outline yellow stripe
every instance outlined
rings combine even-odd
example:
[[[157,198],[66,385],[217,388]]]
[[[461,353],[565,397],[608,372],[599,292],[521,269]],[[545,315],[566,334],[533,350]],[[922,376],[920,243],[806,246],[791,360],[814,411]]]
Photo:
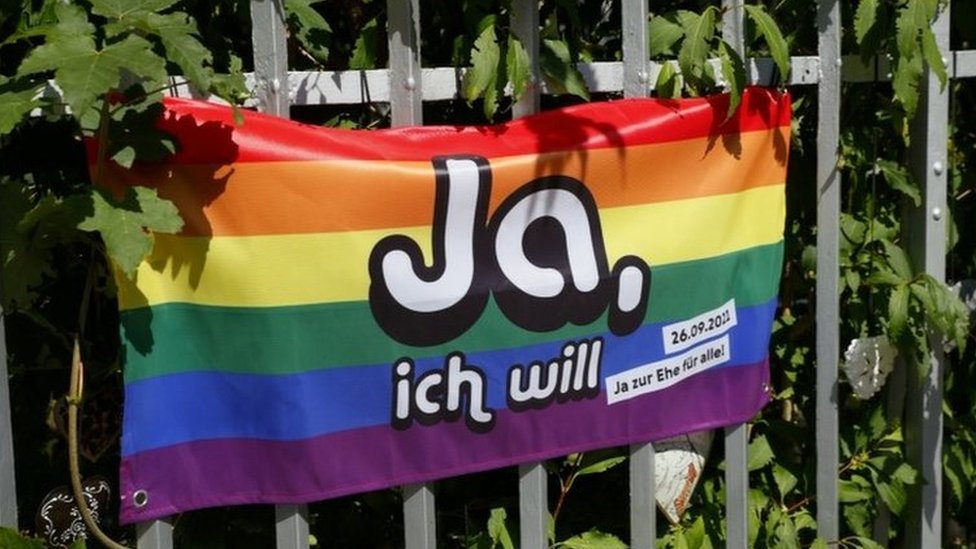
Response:
[[[420,244],[426,258],[430,258],[430,227],[319,234],[203,238],[157,235],[153,254],[137,271],[138,290],[129,281],[120,281],[120,302],[122,310],[172,302],[245,307],[285,306],[327,302],[365,300],[368,292],[368,256],[375,242],[390,234],[405,234]],[[623,255],[638,255],[652,266],[700,259],[776,242],[782,238],[785,209],[783,185],[756,188],[733,194],[600,210],[606,250],[610,264]]]

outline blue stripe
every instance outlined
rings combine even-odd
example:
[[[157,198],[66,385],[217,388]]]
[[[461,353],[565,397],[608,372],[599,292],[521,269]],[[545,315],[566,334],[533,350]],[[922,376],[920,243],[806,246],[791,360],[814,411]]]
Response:
[[[145,379],[127,384],[122,449],[124,455],[191,441],[234,437],[279,440],[294,440],[347,430],[389,423],[392,403],[392,369],[389,363],[341,368],[331,368],[297,374],[275,376],[213,372],[190,372]],[[565,342],[554,342],[525,347],[470,354],[466,358],[467,364],[475,365],[485,373],[488,386],[488,405],[497,410],[505,408],[506,374],[512,365],[558,357]],[[665,357],[661,332],[662,324],[650,324],[621,339],[608,333],[593,334],[604,339],[601,378]],[[730,330],[731,360],[726,366],[756,363],[766,357],[776,299],[765,304],[737,309],[738,325]],[[416,360],[417,373],[443,367],[443,357]]]

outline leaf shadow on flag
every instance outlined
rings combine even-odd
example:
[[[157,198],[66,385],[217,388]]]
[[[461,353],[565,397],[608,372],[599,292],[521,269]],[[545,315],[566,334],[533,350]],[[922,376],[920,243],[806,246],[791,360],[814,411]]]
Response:
[[[705,155],[713,149],[717,141],[721,140],[723,147],[737,159],[741,159],[742,149],[741,139],[743,111],[747,111],[751,115],[760,117],[766,126],[771,128],[783,125],[783,121],[772,119],[778,114],[776,109],[770,108],[769,104],[775,101],[773,94],[778,93],[772,90],[763,88],[752,88],[750,94],[744,95],[744,99],[738,108],[740,112],[735,113],[731,116],[727,117],[730,95],[726,94],[709,96],[705,98],[713,111],[712,123],[709,131],[710,135]],[[781,164],[786,164],[788,153],[788,144],[780,131],[772,131],[774,153],[776,161]],[[785,126],[790,127],[787,120]]]
[[[153,251],[146,260],[152,269],[158,272],[168,271],[172,278],[180,277],[186,268],[186,279],[191,289],[197,289],[205,265],[213,234],[213,228],[206,214],[206,208],[223,193],[234,170],[232,166],[238,155],[238,146],[232,139],[234,126],[216,121],[199,122],[190,114],[183,114],[168,110],[159,126],[176,139],[178,150],[173,156],[159,164],[138,163],[129,170],[121,170],[112,177],[124,183],[145,185],[157,189],[160,196],[172,201],[177,207],[184,222],[183,228],[178,236],[156,235]],[[153,339],[151,327],[153,315],[147,297],[134,284],[126,284],[127,310],[122,319],[123,336],[139,353],[147,353],[152,349]]]
[[[536,177],[563,173],[570,162],[577,161],[585,174],[587,166],[588,152],[587,144],[595,141],[604,142],[613,146],[621,160],[625,154],[625,141],[614,124],[601,122],[590,117],[576,116],[572,107],[559,110],[548,111],[518,120],[530,131],[535,134],[537,143],[546,143],[548,148],[564,151],[560,154],[541,154],[536,157]]]

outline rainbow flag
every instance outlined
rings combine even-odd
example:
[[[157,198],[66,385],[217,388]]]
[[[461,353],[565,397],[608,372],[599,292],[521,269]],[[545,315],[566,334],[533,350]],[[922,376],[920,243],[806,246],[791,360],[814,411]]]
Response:
[[[125,403],[121,474],[121,519],[128,523],[214,505],[305,502],[489,469],[591,449],[642,442],[748,420],[769,400],[768,346],[783,255],[784,195],[791,109],[788,96],[756,88],[747,90],[736,114],[726,121],[728,95],[679,101],[625,100],[560,109],[491,127],[421,127],[376,131],[327,130],[249,112],[239,127],[228,108],[196,101],[168,100],[162,127],[178,139],[181,151],[165,164],[112,170],[112,184],[150,184],[176,203],[187,223],[179,235],[155,234],[155,246],[133,281],[118,277],[125,366]]]

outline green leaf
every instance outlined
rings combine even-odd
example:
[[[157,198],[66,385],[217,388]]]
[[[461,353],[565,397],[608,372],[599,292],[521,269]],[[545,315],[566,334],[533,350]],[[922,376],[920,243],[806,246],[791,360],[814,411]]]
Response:
[[[715,11],[714,7],[708,7],[701,14],[694,18],[686,18],[688,26],[684,28],[685,37],[679,50],[678,59],[679,65],[686,82],[690,82],[694,79],[698,79],[700,75],[704,73],[704,68],[710,48],[710,43],[714,35],[715,25]]]
[[[894,161],[880,159],[875,163],[890,186],[912,199],[915,206],[919,206],[921,202],[921,196],[919,190],[905,168]]]
[[[877,0],[860,0],[854,16],[854,25],[856,40],[859,45],[864,44],[865,39],[874,26],[877,18],[878,4]]]
[[[918,25],[912,11],[909,7],[903,7],[898,11],[898,15],[896,21],[896,42],[898,54],[901,58],[908,59],[914,57],[918,50],[919,46],[917,38],[921,29]]]
[[[156,190],[143,187],[128,188],[124,198],[121,202],[117,201],[107,193],[99,189],[93,190],[91,196],[93,213],[77,226],[84,231],[96,231],[100,233],[109,256],[122,272],[131,277],[142,260],[150,253],[153,243],[151,232],[174,233],[182,228],[183,222],[176,207],[169,201],[158,197]]]
[[[794,474],[778,463],[774,463],[772,469],[774,481],[780,494],[781,499],[785,498],[796,486],[798,482],[798,478]]]
[[[878,478],[876,486],[878,491],[878,495],[888,508],[897,516],[901,516],[905,509],[907,502],[907,494],[903,484],[899,482],[888,482],[884,479]]]
[[[151,52],[151,43],[140,37],[131,35],[122,41],[114,43],[98,51],[91,36],[70,36],[38,47],[25,59],[20,68],[22,75],[54,70],[55,78],[75,116],[81,118],[98,98],[117,87],[123,70],[143,79],[153,82],[162,82],[166,75],[164,60]]]
[[[889,298],[888,311],[888,325],[887,332],[890,339],[895,342],[900,341],[906,335],[908,319],[909,299],[909,289],[907,284],[903,284],[895,286]]]
[[[551,92],[559,94],[568,93],[579,97],[585,100],[589,100],[589,91],[585,81],[571,57],[568,44],[563,40],[555,40],[545,39],[542,44],[540,52],[540,67],[547,81]]]
[[[758,32],[765,40],[770,50],[770,54],[778,68],[782,82],[789,82],[790,66],[790,56],[787,44],[778,26],[769,14],[765,11],[765,7],[760,4],[744,4],[744,8],[748,16],[755,24]]]
[[[0,547],[11,549],[44,549],[47,545],[41,540],[23,537],[15,530],[5,527],[0,527]]]
[[[329,45],[332,40],[332,29],[326,20],[311,6],[325,0],[284,0],[284,6],[287,17],[287,23],[303,48],[320,62],[324,63],[328,61],[329,53]]]
[[[496,40],[495,26],[489,26],[479,35],[474,44],[471,54],[472,66],[465,72],[462,84],[462,94],[469,104],[482,95],[490,88],[495,87],[500,59],[500,50]]]
[[[164,15],[159,15],[151,13],[146,18],[149,30],[159,36],[167,55],[168,60],[176,64],[190,83],[199,90],[206,91],[210,89],[213,76],[212,64],[213,60],[211,52],[200,42],[196,35],[197,29],[191,20],[184,13],[176,13]]]
[[[908,256],[904,249],[887,239],[882,239],[881,241],[884,248],[888,264],[894,272],[902,281],[906,282],[913,278],[913,270]]]
[[[735,113],[741,101],[741,96],[746,85],[746,75],[743,61],[737,52],[728,44],[723,39],[719,43],[719,51],[722,74],[728,88],[730,99],[728,111],[726,115],[727,121]]]
[[[817,537],[810,546],[810,549],[830,549],[827,543],[822,537]]]
[[[377,58],[377,52],[379,41],[377,19],[373,18],[364,25],[355,42],[351,58],[349,63],[350,69],[357,70],[366,70],[376,68]]]
[[[747,467],[750,472],[764,468],[772,462],[775,456],[771,447],[765,435],[759,435],[752,440],[749,444],[748,449]]]
[[[857,482],[850,480],[839,479],[838,484],[838,500],[842,503],[851,503],[868,500],[873,497],[870,487],[866,482]]]
[[[34,99],[40,94],[40,87],[35,83],[27,79],[6,79],[0,75],[0,137],[13,130],[38,103]]]
[[[527,86],[530,75],[530,61],[528,53],[519,39],[510,33],[508,40],[508,44],[506,56],[506,67],[508,79],[512,86],[513,100],[517,100],[521,97]]]
[[[585,465],[576,472],[576,476],[581,476],[600,473],[604,472],[626,461],[627,457],[625,456],[614,456],[591,463]]]
[[[500,545],[505,549],[514,549],[514,543],[510,534],[507,522],[507,514],[504,508],[500,507],[491,510],[488,522],[488,532],[494,546]]]
[[[655,90],[659,97],[672,99],[680,97],[681,93],[681,87],[680,78],[678,75],[673,61],[665,61],[662,65],[655,84]]]
[[[670,55],[673,54],[672,48],[676,42],[684,36],[684,31],[681,25],[666,16],[654,16],[649,22],[647,27],[648,35],[650,57],[654,57],[666,54]]]
[[[593,529],[574,537],[568,539],[557,546],[569,549],[626,549],[627,545],[618,538],[610,534],[604,533]]]
[[[162,11],[176,4],[180,0],[91,0],[92,12],[110,19],[123,19],[130,16]]]
[[[924,69],[921,56],[913,56],[908,58],[902,57],[896,60],[893,72],[892,83],[895,97],[901,105],[908,119],[913,118],[916,111],[919,97],[919,81]]]
[[[930,27],[926,26],[921,29],[921,48],[924,59],[928,65],[937,77],[940,83],[940,89],[944,90],[948,80],[947,68],[937,44],[934,34]]]

